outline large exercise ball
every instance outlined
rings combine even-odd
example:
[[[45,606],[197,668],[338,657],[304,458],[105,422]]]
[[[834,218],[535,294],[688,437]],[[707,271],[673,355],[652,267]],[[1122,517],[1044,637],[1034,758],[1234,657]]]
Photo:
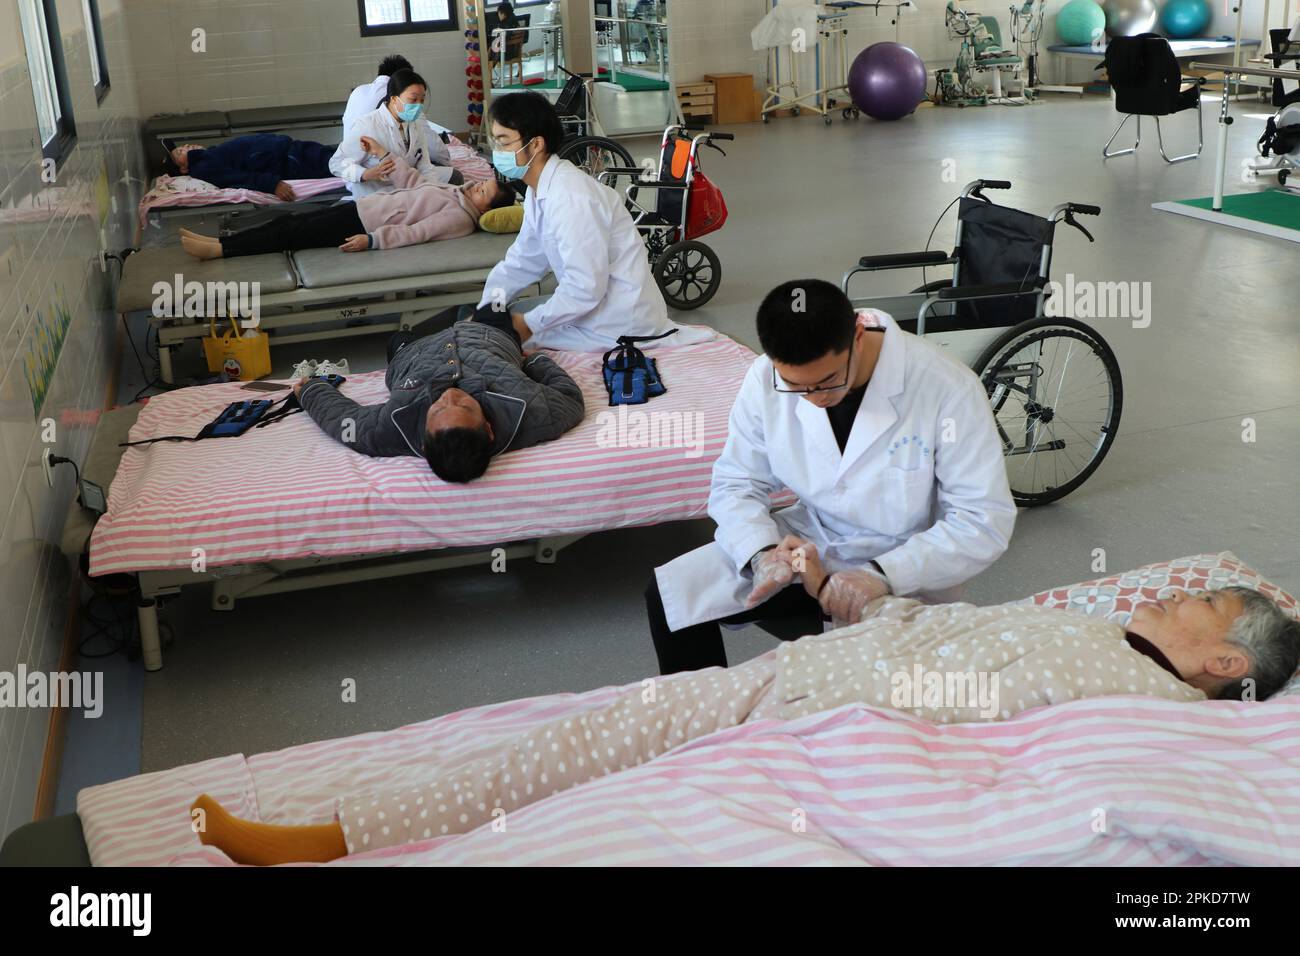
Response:
[[[1074,46],[1087,46],[1092,44],[1095,37],[1101,35],[1100,31],[1105,31],[1106,17],[1101,5],[1093,0],[1070,0],[1061,9],[1057,16],[1057,27],[1060,40],[1064,44]]]
[[[907,46],[891,41],[882,41],[869,46],[857,55],[848,72],[847,85],[852,101],[859,110],[878,120],[895,120],[912,113],[925,96],[928,77],[924,63],[917,53]]]
[[[1212,14],[1208,0],[1167,0],[1160,14],[1160,23],[1167,36],[1174,39],[1185,39],[1201,36],[1209,25]]]
[[[1144,33],[1154,32],[1159,16],[1159,12],[1153,0],[1106,0],[1103,4],[1106,20],[1106,31],[1109,36],[1133,36]]]

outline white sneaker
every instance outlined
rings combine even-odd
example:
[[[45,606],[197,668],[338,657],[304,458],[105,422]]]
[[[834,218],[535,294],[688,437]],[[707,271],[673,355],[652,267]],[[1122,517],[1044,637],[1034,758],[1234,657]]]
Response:
[[[350,374],[349,365],[347,359],[342,359],[337,362],[325,360],[317,364],[314,375],[323,377],[331,375],[338,375],[344,377]]]
[[[293,366],[292,374],[296,378],[308,378],[315,374],[318,363],[314,360],[303,360]]]

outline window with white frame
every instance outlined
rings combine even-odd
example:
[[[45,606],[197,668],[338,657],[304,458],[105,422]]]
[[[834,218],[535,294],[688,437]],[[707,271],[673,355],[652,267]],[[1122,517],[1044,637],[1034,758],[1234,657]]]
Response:
[[[358,0],[360,30],[361,36],[377,36],[427,32],[438,32],[455,30],[458,26],[451,0]]]
[[[89,50],[89,60],[91,68],[92,82],[96,93],[97,101],[101,101],[110,88],[100,15],[97,0],[82,0],[83,13]]]
[[[21,24],[35,104],[38,131],[43,156],[59,165],[75,144],[76,138],[67,86],[66,73],[54,0],[18,0]]]

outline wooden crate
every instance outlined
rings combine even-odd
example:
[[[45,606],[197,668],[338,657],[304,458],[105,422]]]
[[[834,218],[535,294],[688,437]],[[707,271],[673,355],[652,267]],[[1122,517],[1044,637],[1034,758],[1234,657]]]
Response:
[[[715,114],[715,85],[711,82],[698,82],[694,83],[678,84],[677,91],[681,112],[686,119],[694,119],[712,122]]]

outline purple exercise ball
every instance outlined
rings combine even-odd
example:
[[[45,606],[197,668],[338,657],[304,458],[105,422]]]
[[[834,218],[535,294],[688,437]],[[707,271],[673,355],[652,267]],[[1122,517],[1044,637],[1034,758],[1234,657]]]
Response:
[[[854,60],[848,72],[848,90],[855,106],[867,115],[879,120],[895,120],[912,113],[925,96],[928,78],[924,63],[917,53],[907,46],[891,41],[883,41],[874,44],[861,51]]]

